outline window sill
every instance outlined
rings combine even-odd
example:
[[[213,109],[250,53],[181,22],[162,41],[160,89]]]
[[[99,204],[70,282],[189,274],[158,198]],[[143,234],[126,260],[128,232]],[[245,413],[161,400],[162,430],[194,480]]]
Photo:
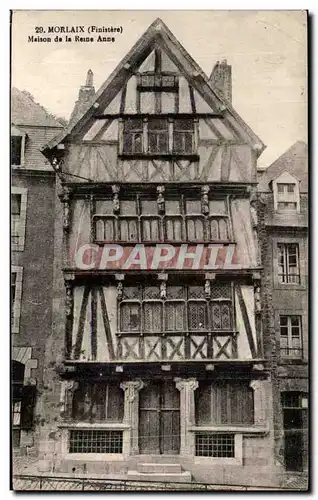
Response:
[[[168,160],[187,159],[193,161],[199,161],[199,155],[192,153],[155,153],[149,152],[147,153],[123,153],[118,155],[119,160],[120,159],[164,159]]]
[[[122,461],[125,459],[124,454],[114,453],[69,453],[69,452],[63,455],[63,460],[82,461],[91,461],[89,460],[96,461]],[[87,474],[83,474],[82,478],[83,477],[87,478]],[[80,474],[76,474],[77,477],[81,477]],[[89,479],[92,479],[91,475]]]
[[[11,245],[11,250],[14,251],[24,251],[24,245],[14,244]]]
[[[306,290],[307,288],[306,286],[302,284],[286,283],[275,283],[274,285],[274,289],[277,290]]]
[[[90,430],[94,429],[109,430],[121,430],[125,431],[130,429],[130,425],[128,424],[124,424],[119,422],[117,423],[104,423],[100,422],[96,423],[78,422],[74,423],[70,422],[69,423],[65,422],[58,425],[59,428],[80,429],[86,429]]]
[[[189,432],[202,432],[225,433],[231,433],[248,435],[253,434],[261,435],[265,435],[269,432],[269,428],[266,426],[234,426],[226,425],[222,426],[218,425],[219,426],[197,426],[189,427]]]
[[[308,361],[303,358],[295,358],[281,357],[278,363],[280,365],[308,365]]]
[[[213,244],[218,245],[225,245],[223,246],[232,245],[238,244],[232,240],[208,240],[210,241],[204,240],[194,240],[196,241],[187,240],[181,241],[169,240],[139,241],[132,241],[110,240],[95,240],[94,244],[101,246],[106,245],[112,245],[114,244],[126,246],[141,245],[147,246],[164,245],[164,244],[176,246],[180,246],[184,244],[191,246],[199,245],[200,244],[208,246]]]

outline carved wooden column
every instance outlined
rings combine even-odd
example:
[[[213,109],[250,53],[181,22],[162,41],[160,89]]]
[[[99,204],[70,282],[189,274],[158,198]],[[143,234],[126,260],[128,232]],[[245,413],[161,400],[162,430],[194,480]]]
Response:
[[[189,431],[189,427],[195,425],[195,407],[194,392],[198,386],[198,381],[194,378],[185,379],[175,378],[176,387],[180,392],[180,436],[181,440],[180,447],[180,455],[194,455],[194,434]]]
[[[71,190],[68,186],[63,186],[63,190],[61,196],[60,194],[60,198],[63,204],[63,230],[68,233],[70,226],[70,208]]]
[[[115,275],[115,279],[117,283],[117,290],[116,288],[117,296],[117,309],[119,312],[120,304],[121,300],[122,302],[123,294],[123,283],[126,275],[117,273]],[[119,360],[121,360],[122,356],[122,339],[121,334],[117,334],[117,341],[115,357]],[[118,332],[120,330],[119,326],[118,324],[117,328]]]
[[[158,192],[157,200],[158,214],[162,216],[165,214],[165,201],[164,197],[165,187],[166,186],[161,185],[157,186],[157,194]],[[160,221],[160,225],[159,229],[160,233],[160,240],[164,242],[165,235],[163,219],[161,216]]]
[[[124,423],[130,425],[130,453],[127,449],[127,454],[134,455],[139,453],[138,439],[139,425],[139,391],[144,387],[144,383],[140,380],[136,380],[132,381],[127,381],[120,384],[121,389],[123,389],[125,394],[124,401]]]
[[[70,359],[71,355],[72,347],[72,338],[73,320],[74,298],[74,279],[75,277],[73,273],[66,273],[64,276],[64,281],[66,293],[65,296],[65,357],[66,359]]]
[[[203,185],[201,189],[201,210],[203,215],[208,215],[209,213],[209,199],[208,195],[210,190],[210,187],[207,185]]]
[[[257,357],[263,357],[263,340],[262,317],[262,308],[261,285],[261,276],[259,272],[253,272],[254,298],[254,308],[256,333],[257,345]]]

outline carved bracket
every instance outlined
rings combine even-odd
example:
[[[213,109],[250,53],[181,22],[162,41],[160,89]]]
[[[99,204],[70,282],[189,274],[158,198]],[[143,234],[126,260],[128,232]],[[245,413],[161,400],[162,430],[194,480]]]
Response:
[[[123,283],[125,276],[124,274],[115,274],[115,279],[118,283],[117,284],[117,300],[120,301],[122,300],[123,296]]]
[[[205,297],[208,299],[212,298],[211,297],[211,282],[210,280],[206,280],[205,283]]]
[[[202,214],[206,215],[209,214],[209,199],[208,194],[210,190],[210,188],[208,185],[204,185],[201,189],[201,206]]]
[[[164,197],[165,187],[161,185],[159,186],[157,186],[157,191],[158,195],[157,199],[158,209],[158,213],[160,214],[164,214],[165,212],[165,202]]]
[[[157,277],[160,282],[160,298],[163,300],[167,299],[166,298],[166,283],[168,279],[168,274],[166,273],[159,273]]]
[[[119,195],[120,187],[121,186],[116,185],[112,185],[113,199],[113,213],[115,214],[119,213],[120,209]]]

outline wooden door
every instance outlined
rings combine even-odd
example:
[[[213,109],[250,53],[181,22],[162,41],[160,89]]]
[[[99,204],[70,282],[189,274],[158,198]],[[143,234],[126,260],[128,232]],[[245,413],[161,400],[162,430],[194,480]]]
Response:
[[[139,453],[152,454],[178,454],[180,446],[180,399],[179,392],[176,388],[174,383],[169,381],[161,381],[159,382],[151,382],[140,392],[139,425]]]

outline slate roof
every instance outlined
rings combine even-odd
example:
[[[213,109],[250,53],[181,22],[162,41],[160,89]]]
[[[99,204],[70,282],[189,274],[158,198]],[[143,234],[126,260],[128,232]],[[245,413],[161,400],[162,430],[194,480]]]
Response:
[[[267,192],[271,191],[270,182],[277,178],[281,174],[286,171],[295,176],[300,182],[300,192],[308,192],[308,147],[306,143],[302,141],[297,141],[275,161],[269,166],[263,174],[258,187],[259,192]]]
[[[63,126],[39,104],[34,101],[26,92],[23,92],[16,88],[12,88],[11,97],[11,122],[17,126],[22,125],[42,126],[59,128],[63,128]]]

